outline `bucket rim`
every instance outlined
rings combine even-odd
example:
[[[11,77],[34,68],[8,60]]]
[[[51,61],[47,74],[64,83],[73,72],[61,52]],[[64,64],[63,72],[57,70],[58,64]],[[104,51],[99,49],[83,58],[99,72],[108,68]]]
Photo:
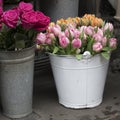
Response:
[[[77,61],[77,58],[73,55],[62,55],[54,54],[49,52],[45,53],[48,54],[50,56],[63,57],[67,58],[68,59],[76,59]],[[100,56],[102,57],[101,54],[97,54],[93,56],[92,56],[89,58],[83,58],[80,60],[86,60],[91,59],[95,57]]]
[[[33,46],[29,47],[16,51],[0,51],[0,53],[18,53],[27,51],[33,48],[35,48],[36,45],[34,44]]]

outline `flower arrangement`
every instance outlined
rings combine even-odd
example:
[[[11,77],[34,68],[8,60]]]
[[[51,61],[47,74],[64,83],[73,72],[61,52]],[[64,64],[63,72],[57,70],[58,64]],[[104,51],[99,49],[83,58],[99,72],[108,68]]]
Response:
[[[34,11],[33,9],[33,5],[30,3],[20,2],[16,7],[6,11],[3,11],[2,7],[0,7],[0,51],[9,51],[20,50],[25,48],[30,47],[35,43],[35,37],[37,33],[41,31],[46,29],[48,26],[50,22],[50,18],[42,13],[43,12],[38,11]]]
[[[77,59],[86,58],[93,56],[97,54],[100,54],[107,59],[109,59],[110,55],[111,52],[116,49],[117,45],[117,40],[114,36],[114,29],[112,23],[105,22],[100,18],[95,17],[95,15],[87,14],[85,14],[82,18],[78,17],[74,18],[61,19],[59,20],[55,23],[51,22],[45,33],[40,32],[37,36],[36,41],[37,39],[37,43],[36,43],[38,48],[42,48],[51,53],[61,55],[71,55],[76,56]]]

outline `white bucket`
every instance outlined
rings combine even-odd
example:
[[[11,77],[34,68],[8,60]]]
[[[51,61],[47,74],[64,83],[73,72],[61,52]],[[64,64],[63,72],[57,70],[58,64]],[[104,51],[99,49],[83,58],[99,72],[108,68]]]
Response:
[[[100,55],[94,55],[96,56],[89,58],[91,59],[86,59],[78,60],[74,57],[70,56],[62,56],[50,54],[51,67],[52,67],[54,77],[58,94],[59,99],[59,103],[69,108],[91,108],[97,106],[101,103],[103,98],[103,94],[106,78],[109,61],[110,60],[107,60]]]

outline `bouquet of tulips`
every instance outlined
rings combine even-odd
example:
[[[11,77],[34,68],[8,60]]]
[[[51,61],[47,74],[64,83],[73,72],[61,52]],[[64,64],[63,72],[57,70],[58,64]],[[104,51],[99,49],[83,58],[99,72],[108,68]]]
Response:
[[[63,55],[72,55],[76,57],[77,59],[81,59],[82,57],[89,56],[89,57],[93,56],[97,54],[100,54],[107,59],[109,59],[110,55],[111,52],[116,49],[117,45],[117,40],[114,35],[114,28],[112,24],[112,23],[105,22],[100,18],[95,17],[95,15],[87,14],[84,15],[84,16],[80,18],[81,17],[62,19],[59,20],[55,23],[51,22],[48,27],[46,31],[47,32],[42,32],[38,33],[36,40],[37,40],[37,48],[41,48],[46,50],[46,51],[54,54]]]

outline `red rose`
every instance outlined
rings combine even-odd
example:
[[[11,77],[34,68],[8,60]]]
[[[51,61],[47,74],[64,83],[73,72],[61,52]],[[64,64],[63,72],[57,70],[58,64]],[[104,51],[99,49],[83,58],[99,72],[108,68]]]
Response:
[[[21,17],[22,24],[24,28],[34,28],[34,27],[38,20],[37,21],[36,12],[34,11],[28,11],[30,12],[23,13]]]
[[[16,27],[16,25],[18,21],[19,15],[17,10],[7,10],[9,11],[5,11],[3,14],[3,21],[7,26],[12,28]]]
[[[41,30],[45,30],[48,26],[50,22],[50,18],[49,17],[44,15],[42,12],[36,11],[37,15],[38,16],[36,16],[38,21],[37,22],[35,26],[34,25],[34,29],[41,31]]]
[[[22,24],[24,28],[32,28],[38,30],[45,30],[48,25],[50,21],[50,18],[44,15],[43,13],[35,11],[28,11],[30,12],[23,13],[21,17],[22,21]]]
[[[33,9],[33,5],[30,3],[20,2],[18,8],[18,9],[21,15],[22,14],[25,12],[28,12],[32,10]]]

